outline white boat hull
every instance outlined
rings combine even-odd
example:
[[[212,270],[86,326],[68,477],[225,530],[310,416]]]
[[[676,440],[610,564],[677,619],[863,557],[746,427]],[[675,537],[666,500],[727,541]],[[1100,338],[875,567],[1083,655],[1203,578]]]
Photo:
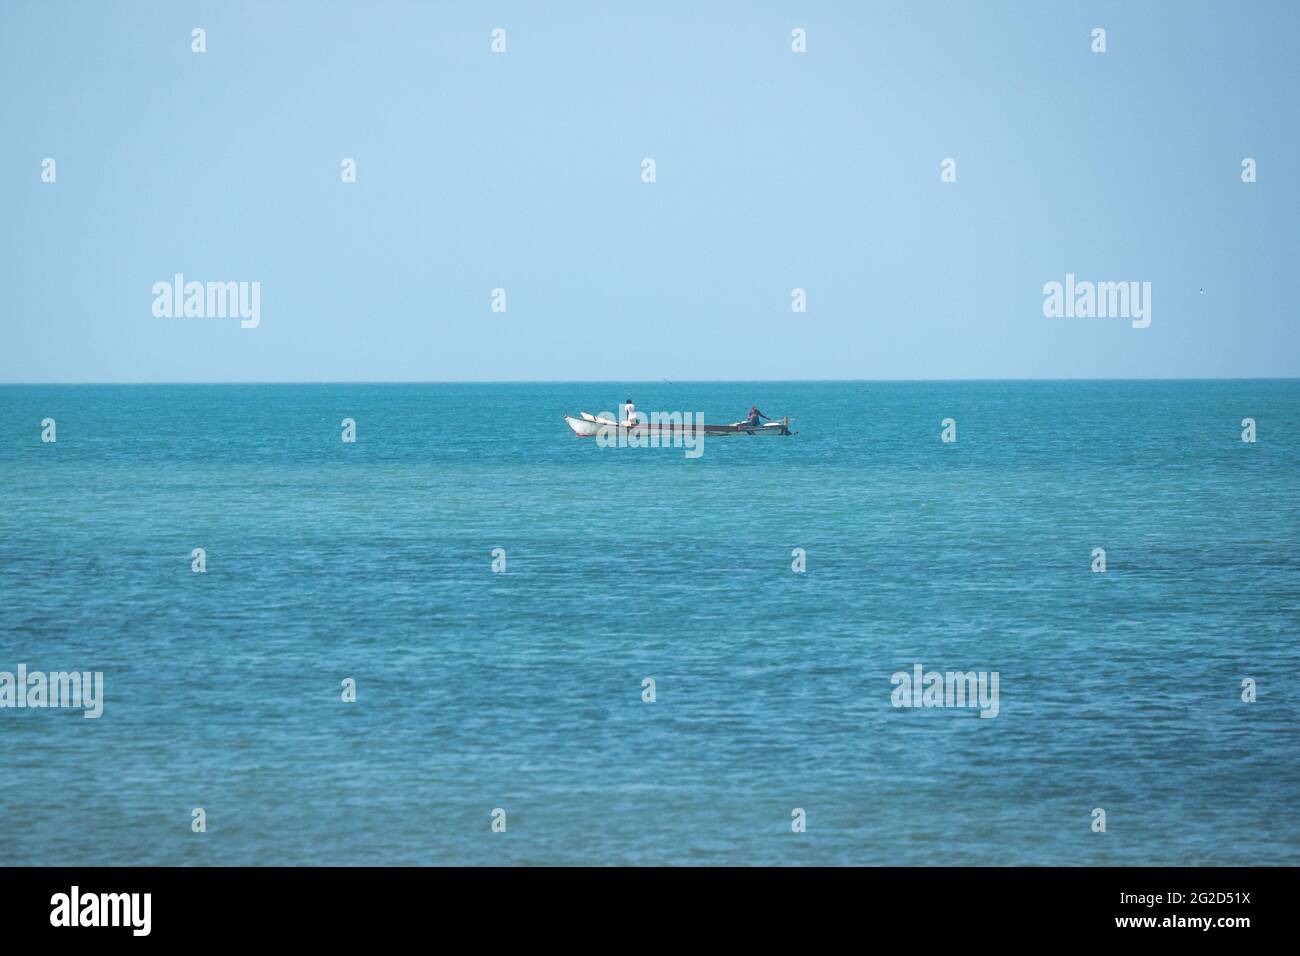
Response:
[[[644,436],[656,435],[671,436],[682,434],[694,434],[694,424],[663,423],[649,423],[630,426],[619,425],[611,421],[592,417],[576,417],[565,415],[564,419],[574,434],[580,437],[597,437],[603,427],[611,437],[618,434]],[[719,437],[742,434],[749,435],[791,435],[787,419],[753,426],[743,422],[728,425],[714,425],[704,424],[704,437]]]

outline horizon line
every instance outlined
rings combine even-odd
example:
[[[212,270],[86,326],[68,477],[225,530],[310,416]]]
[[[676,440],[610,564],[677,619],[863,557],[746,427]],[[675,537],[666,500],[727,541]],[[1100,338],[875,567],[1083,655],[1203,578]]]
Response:
[[[867,383],[890,384],[916,383],[1105,382],[1192,382],[1285,381],[1300,381],[1300,376],[1174,376],[1130,377],[1104,376],[1100,377],[1062,377],[876,378],[704,379],[684,378],[675,380],[629,379],[298,379],[280,380],[158,380],[136,381],[114,380],[84,381],[24,381],[0,382],[0,387],[194,386],[369,385],[560,385],[610,384],[645,385],[714,384],[798,384]]]

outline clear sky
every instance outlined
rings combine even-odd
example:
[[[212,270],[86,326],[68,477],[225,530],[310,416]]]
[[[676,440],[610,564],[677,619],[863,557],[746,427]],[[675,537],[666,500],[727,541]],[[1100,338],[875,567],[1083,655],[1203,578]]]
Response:
[[[0,213],[0,382],[1175,377],[1300,375],[1296,298],[1300,140],[1300,3],[1288,2],[590,2],[0,2]],[[1082,280],[1152,282],[1151,327],[1135,330],[1127,320],[1044,317],[1042,285],[1070,273]],[[152,285],[180,271],[188,280],[261,282],[261,324],[154,316]],[[1256,159],[1258,182],[1241,182],[1242,158]],[[340,181],[343,158],[356,158],[357,183]],[[941,161],[956,158],[957,182],[940,182]],[[192,28],[205,28],[207,53],[191,52]],[[807,30],[807,53],[791,52],[793,28]],[[791,312],[793,288],[807,289],[807,312]],[[1093,28],[1106,29],[1106,53],[1091,52]],[[495,27],[506,29],[506,53],[489,49]],[[491,312],[491,292],[506,289],[506,313]],[[56,159],[56,183],[41,182],[43,159]],[[644,157],[656,160],[656,183],[641,182]]]

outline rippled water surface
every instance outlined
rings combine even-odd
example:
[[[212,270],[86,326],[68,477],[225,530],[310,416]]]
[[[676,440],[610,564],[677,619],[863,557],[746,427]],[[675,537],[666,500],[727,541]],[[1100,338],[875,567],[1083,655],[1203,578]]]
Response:
[[[103,671],[106,709],[98,721],[67,710],[0,709],[0,829],[8,864],[610,864],[1300,863],[1300,382],[1191,382],[157,386],[0,386],[0,669]],[[612,411],[628,395],[643,409],[703,411],[710,422],[733,422],[751,405],[795,417],[796,437],[711,439],[697,461],[677,449],[607,449],[569,435],[563,413]],[[930,669],[999,672],[999,713],[891,707],[892,673]],[[191,833],[192,808],[206,809],[208,833]],[[1242,418],[1257,420],[1259,441],[1241,442]],[[958,442],[940,442],[942,419],[956,419]],[[57,420],[57,443],[40,442],[43,418]],[[356,419],[357,443],[339,441],[343,418]],[[191,572],[191,549],[206,549],[207,573]],[[357,680],[357,703],[340,701],[341,680]],[[807,833],[791,833],[792,809],[806,809]],[[507,832],[491,832],[492,809],[506,809]],[[507,573],[491,571],[493,548],[506,550]],[[1090,831],[1096,807],[1107,811],[1107,833]],[[806,550],[807,572],[792,573],[793,549]],[[1089,571],[1097,547],[1106,549],[1106,573]],[[1257,681],[1258,701],[1241,701],[1246,677]],[[655,679],[657,701],[642,703],[644,678]]]

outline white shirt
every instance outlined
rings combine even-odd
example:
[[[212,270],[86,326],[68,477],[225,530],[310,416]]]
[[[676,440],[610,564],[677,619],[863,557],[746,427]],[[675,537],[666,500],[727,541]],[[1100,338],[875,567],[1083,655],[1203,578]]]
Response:
[[[635,423],[635,406],[631,403],[626,403],[623,407],[622,418],[622,422],[627,423]]]

